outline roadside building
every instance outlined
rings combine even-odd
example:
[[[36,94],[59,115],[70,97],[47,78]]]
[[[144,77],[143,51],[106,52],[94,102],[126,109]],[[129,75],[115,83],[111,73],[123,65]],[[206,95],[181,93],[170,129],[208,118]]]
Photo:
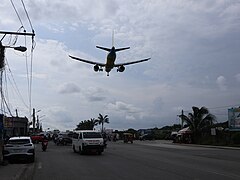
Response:
[[[192,143],[192,132],[189,127],[185,127],[187,128],[184,128],[178,131],[177,138],[177,142],[182,143]]]
[[[10,137],[15,136],[23,136],[28,135],[28,121],[27,117],[5,117],[3,121],[3,127],[4,125],[3,132],[4,136]]]

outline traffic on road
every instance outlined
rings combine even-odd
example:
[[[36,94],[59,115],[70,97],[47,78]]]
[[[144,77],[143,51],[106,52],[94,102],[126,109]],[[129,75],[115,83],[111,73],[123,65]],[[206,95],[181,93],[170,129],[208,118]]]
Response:
[[[46,179],[111,179],[132,179],[132,178],[141,180],[150,179],[220,179],[240,179],[240,174],[239,170],[240,164],[240,149],[224,149],[200,146],[193,146],[189,145],[175,144],[170,141],[134,141],[134,143],[125,143],[122,141],[108,142],[108,147],[104,149],[103,155],[99,156],[97,151],[91,151],[83,154],[75,153],[74,152],[71,145],[65,145],[57,146],[53,141],[49,141],[47,150],[44,153],[41,148],[41,144],[35,144],[35,159],[34,163],[24,162],[13,162],[6,166],[0,167],[0,171],[6,171],[6,169],[21,167],[25,174],[17,172],[20,179],[31,179],[35,180]],[[10,173],[9,177],[13,175]]]

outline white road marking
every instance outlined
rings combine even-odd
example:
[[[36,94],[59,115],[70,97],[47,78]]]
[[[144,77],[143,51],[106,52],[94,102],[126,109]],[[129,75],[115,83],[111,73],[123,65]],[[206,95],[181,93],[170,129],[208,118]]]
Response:
[[[38,164],[38,169],[42,169],[42,163],[40,161]]]

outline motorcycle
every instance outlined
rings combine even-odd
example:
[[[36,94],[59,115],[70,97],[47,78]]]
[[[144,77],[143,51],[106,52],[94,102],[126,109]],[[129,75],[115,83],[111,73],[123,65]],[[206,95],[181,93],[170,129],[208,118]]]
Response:
[[[46,151],[48,145],[48,141],[43,141],[42,144],[42,151]]]

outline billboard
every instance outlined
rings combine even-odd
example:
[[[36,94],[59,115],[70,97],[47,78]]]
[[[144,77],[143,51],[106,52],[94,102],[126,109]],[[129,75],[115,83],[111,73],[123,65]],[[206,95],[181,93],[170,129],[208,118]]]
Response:
[[[240,131],[240,108],[230,108],[232,109],[228,109],[228,117],[229,129],[233,131]]]

